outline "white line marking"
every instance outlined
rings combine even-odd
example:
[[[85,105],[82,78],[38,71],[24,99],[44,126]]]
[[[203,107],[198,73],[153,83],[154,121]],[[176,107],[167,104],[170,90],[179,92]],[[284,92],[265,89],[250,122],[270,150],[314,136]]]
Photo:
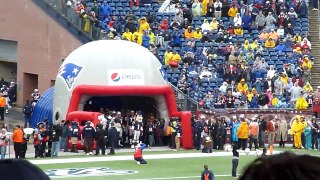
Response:
[[[170,177],[158,178],[154,178],[138,179],[127,179],[130,180],[160,180],[175,179],[181,179],[196,178],[200,178],[200,176],[187,176],[185,177]],[[231,177],[231,175],[214,175],[214,177]]]
[[[126,155],[124,156],[102,156],[98,157],[78,158],[58,159],[52,159],[34,160],[30,160],[31,163],[36,165],[45,164],[55,164],[74,163],[95,162],[117,161],[133,160],[133,155]],[[148,160],[149,159],[169,159],[184,158],[205,157],[211,157],[228,156],[232,156],[232,152],[220,152],[206,153],[202,153],[198,152],[200,153],[190,153],[170,154],[160,154],[148,155],[144,155],[144,159]],[[256,155],[256,151],[252,151],[248,154],[251,155]],[[279,151],[274,151],[273,153],[275,154],[280,153]],[[245,156],[244,152],[239,154]]]

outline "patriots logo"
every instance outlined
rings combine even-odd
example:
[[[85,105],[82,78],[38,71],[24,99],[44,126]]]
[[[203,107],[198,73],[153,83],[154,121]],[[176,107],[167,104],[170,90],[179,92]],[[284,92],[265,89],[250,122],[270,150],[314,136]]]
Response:
[[[62,77],[67,85],[68,89],[70,90],[72,87],[76,79],[83,68],[83,67],[72,63],[68,63],[61,67],[59,71],[58,76]]]

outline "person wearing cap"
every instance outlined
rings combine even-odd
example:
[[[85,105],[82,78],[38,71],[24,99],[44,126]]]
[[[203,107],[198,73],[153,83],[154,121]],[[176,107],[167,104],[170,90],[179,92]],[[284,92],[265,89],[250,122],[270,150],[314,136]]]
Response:
[[[265,45],[265,47],[268,48],[272,49],[275,48],[275,41],[270,37],[266,40]]]
[[[245,93],[248,89],[248,85],[246,83],[244,78],[242,79],[241,80],[238,84],[237,87],[237,91],[240,92],[245,91]]]
[[[249,140],[250,138],[249,146],[250,152],[252,148],[252,143],[254,143],[255,149],[255,150],[259,149],[258,142],[257,142],[259,130],[259,125],[258,125],[256,117],[253,117],[251,123],[250,121],[249,130]]]
[[[247,147],[247,142],[249,135],[249,127],[247,122],[244,116],[245,115],[240,115],[241,124],[240,125],[237,132],[237,136],[238,138],[239,144],[238,148],[240,149],[240,148],[244,151]]]
[[[262,40],[267,40],[269,37],[269,33],[265,30],[267,29],[263,29],[262,33],[259,35],[259,39]]]
[[[214,174],[209,170],[208,165],[204,165],[204,170],[201,174],[201,180],[214,180],[215,178],[214,179]]]

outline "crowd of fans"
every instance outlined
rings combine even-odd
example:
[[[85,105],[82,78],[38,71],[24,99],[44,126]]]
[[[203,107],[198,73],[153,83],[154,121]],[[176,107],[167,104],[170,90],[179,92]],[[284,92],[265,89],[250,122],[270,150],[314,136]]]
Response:
[[[201,1],[170,1],[170,6],[174,5],[174,13],[163,13],[155,12],[159,6],[157,2],[145,2],[133,1],[129,4],[122,2],[122,10],[113,2],[88,0],[76,1],[69,0],[65,2],[84,20],[83,27],[86,32],[92,25],[101,30],[107,39],[122,39],[135,42],[150,50],[163,63],[168,81],[175,85],[184,93],[188,95],[200,104],[204,109],[225,108],[285,108],[306,109],[311,107],[315,98],[310,82],[313,57],[311,53],[311,46],[308,30],[308,11],[306,1],[284,1],[280,0],[268,1],[211,1],[205,0]]]

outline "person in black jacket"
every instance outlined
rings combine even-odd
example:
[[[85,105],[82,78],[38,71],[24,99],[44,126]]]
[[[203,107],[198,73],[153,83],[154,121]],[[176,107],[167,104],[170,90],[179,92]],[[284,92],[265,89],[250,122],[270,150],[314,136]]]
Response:
[[[95,131],[94,127],[91,126],[91,122],[89,121],[87,121],[85,126],[82,131],[82,138],[84,141],[84,145],[85,153],[88,155],[92,155],[93,153],[93,147],[95,135]]]
[[[264,93],[266,92],[261,92],[261,93],[258,98],[258,103],[260,107],[260,109],[268,109],[268,104],[270,100],[269,97]]]
[[[259,123],[259,137],[258,135],[259,141],[259,148],[264,148],[265,146],[265,132],[267,128],[267,123],[262,115],[261,115],[259,116],[258,117],[259,121],[258,125]]]
[[[223,120],[219,120],[221,121],[218,121],[217,137],[218,138],[217,142],[218,140],[218,148],[219,150],[223,150],[223,148],[225,141],[225,127],[224,123],[220,122]]]
[[[115,125],[112,121],[111,126],[111,127],[108,132],[108,141],[110,148],[110,153],[109,151],[108,155],[115,155],[115,150],[114,152],[115,147],[118,143],[119,136],[117,131],[115,127]]]
[[[26,100],[26,103],[23,109],[24,119],[25,121],[24,128],[27,128],[29,123],[30,126],[30,121],[31,115],[33,111],[33,108],[30,102],[28,101],[30,100]]]
[[[316,150],[320,149],[317,147],[319,147],[318,140],[317,141],[318,137],[319,129],[319,124],[317,123],[317,119],[314,117],[312,120],[312,127],[313,125],[314,129],[312,129],[312,149],[316,149]]]
[[[195,124],[194,122],[194,127],[195,143],[196,141],[195,145],[195,149],[200,150],[201,142],[202,144],[201,138],[201,134],[203,130],[203,126],[202,122],[198,119],[197,118]]]
[[[69,132],[70,132],[71,139],[71,143],[72,145],[70,153],[71,152],[78,153],[78,152],[76,148],[77,142],[78,144],[79,132],[79,127],[76,121],[74,121],[71,123],[71,127]],[[68,150],[68,138],[66,141],[67,145],[66,143],[66,147],[65,151]]]
[[[50,134],[52,141],[52,146],[51,157],[58,157],[58,152],[60,148],[59,147],[59,141],[62,134],[62,127],[59,125],[53,125],[52,128],[51,132],[50,130]]]
[[[68,140],[70,133],[69,127],[70,121],[66,120],[68,121],[62,120],[60,124],[60,125],[62,128],[62,132],[60,142],[60,150],[65,151],[63,152],[68,152]]]
[[[101,150],[102,151],[102,155],[105,155],[106,140],[107,134],[107,132],[104,128],[103,130],[103,126],[102,124],[98,124],[97,126],[97,130],[95,134],[96,144],[96,154],[94,155],[99,155],[99,151]]]

